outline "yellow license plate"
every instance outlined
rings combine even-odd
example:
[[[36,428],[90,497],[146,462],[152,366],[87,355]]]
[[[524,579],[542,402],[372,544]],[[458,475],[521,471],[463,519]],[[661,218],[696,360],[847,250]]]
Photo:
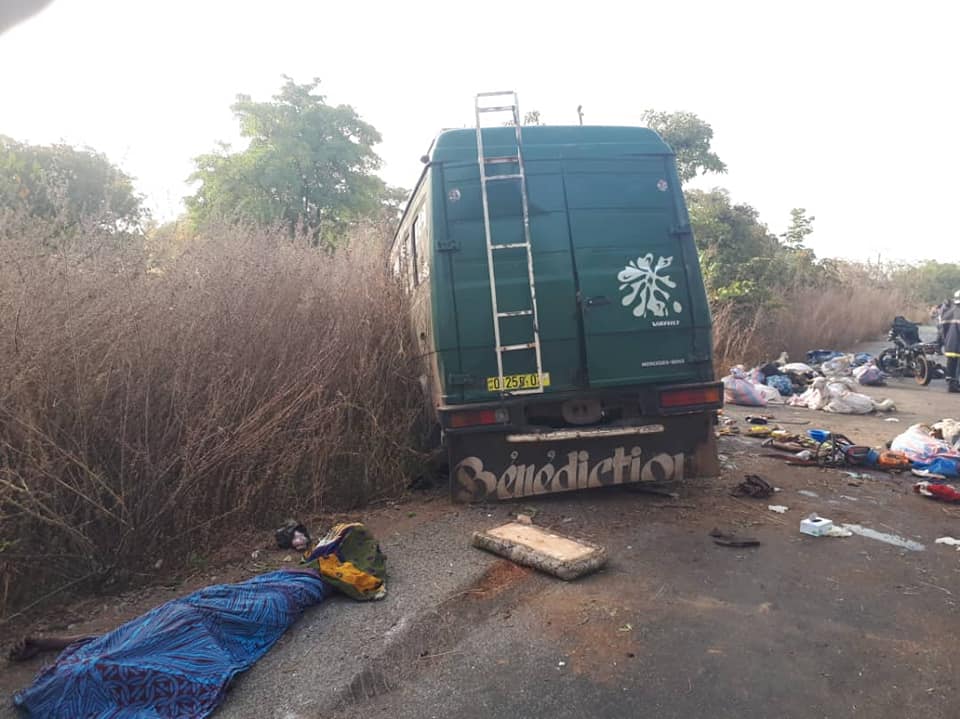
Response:
[[[502,387],[499,377],[488,377],[486,381],[488,391],[491,392],[536,389],[540,387],[540,379],[536,373],[518,374],[504,376]],[[542,375],[544,388],[550,386],[550,376],[548,372]]]

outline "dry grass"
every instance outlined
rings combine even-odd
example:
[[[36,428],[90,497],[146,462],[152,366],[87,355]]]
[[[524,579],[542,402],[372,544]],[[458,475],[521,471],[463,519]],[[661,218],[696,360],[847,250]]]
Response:
[[[146,252],[90,230],[78,230],[71,244],[52,250],[43,225],[0,216],[0,512],[0,617],[64,587],[150,575],[159,559],[170,569],[210,542],[228,542],[230,529],[243,526],[271,527],[286,515],[342,508],[403,491],[410,468],[421,458],[410,446],[421,422],[419,388],[405,344],[403,298],[384,273],[383,239],[376,231],[354,239],[349,249],[329,256],[276,233],[225,227],[207,232],[176,258],[149,273]]]
[[[807,350],[822,348],[846,350],[860,342],[879,337],[888,329],[894,317],[899,314],[910,314],[911,304],[903,293],[889,288],[852,283],[822,288],[800,288],[786,293],[780,307],[753,312],[738,311],[728,303],[713,307],[715,359],[717,371],[724,374],[735,364],[753,364],[774,359],[784,350],[796,361],[804,361]]]

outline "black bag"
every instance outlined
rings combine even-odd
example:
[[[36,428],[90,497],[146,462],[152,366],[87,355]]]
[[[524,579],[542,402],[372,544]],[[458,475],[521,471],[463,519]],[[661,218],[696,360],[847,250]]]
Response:
[[[294,533],[299,532],[305,536],[309,545],[310,541],[310,536],[309,532],[303,524],[293,519],[288,519],[283,526],[275,530],[275,537],[277,544],[280,549],[290,549],[293,545]]]

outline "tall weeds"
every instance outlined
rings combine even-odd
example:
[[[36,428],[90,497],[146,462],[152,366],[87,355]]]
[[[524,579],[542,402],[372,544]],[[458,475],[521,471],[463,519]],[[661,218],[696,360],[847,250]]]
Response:
[[[421,422],[419,388],[406,342],[402,295],[385,275],[381,236],[358,236],[346,250],[327,255],[282,234],[227,226],[205,232],[177,257],[154,268],[143,249],[92,229],[78,229],[67,246],[60,239],[53,250],[43,224],[10,216],[0,218],[0,526],[0,617],[67,586],[148,574],[161,559],[168,567],[182,562],[191,551],[244,526],[268,527],[287,514],[345,507],[400,492],[411,465],[419,460],[410,443]]]
[[[718,373],[725,373],[731,366],[742,363],[752,364],[774,359],[785,350],[794,361],[804,361],[807,350],[822,348],[848,350],[860,342],[877,338],[888,329],[894,317],[899,314],[909,315],[915,308],[906,293],[891,288],[851,282],[819,288],[796,288],[787,292],[775,306],[749,311],[728,303],[719,303],[713,307],[715,367]]]

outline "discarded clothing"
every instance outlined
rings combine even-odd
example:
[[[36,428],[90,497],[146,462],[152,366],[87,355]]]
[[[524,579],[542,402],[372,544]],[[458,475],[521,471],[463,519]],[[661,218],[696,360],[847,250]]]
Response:
[[[960,466],[958,466],[959,459],[940,456],[925,462],[912,462],[913,469],[920,471],[924,471],[932,475],[938,475],[947,478],[953,479],[960,478]]]
[[[304,559],[304,563],[317,569],[325,581],[352,598],[360,600],[374,600],[383,598],[386,594],[386,561],[377,541],[366,527],[359,523],[345,523],[334,526],[331,530]]]
[[[842,356],[844,353],[833,350],[818,349],[806,352],[806,360],[809,365],[817,365]]]
[[[911,426],[891,442],[891,450],[902,452],[908,456],[910,460],[916,463],[926,463],[937,457],[947,457],[953,459],[960,459],[960,454],[950,445],[944,441],[931,436],[930,428],[921,424]]]
[[[922,481],[914,484],[914,491],[919,494],[932,498],[950,502],[960,502],[960,491],[947,484],[938,484],[927,481]]]
[[[771,387],[775,388],[781,396],[787,397],[792,396],[794,392],[792,383],[788,377],[781,374],[766,377],[766,384]]]
[[[173,600],[99,637],[71,645],[49,666],[42,670],[30,687],[13,695],[14,704],[30,716],[46,719],[110,719],[207,717],[218,707],[233,676],[250,668],[309,607],[322,601],[328,591],[317,572],[306,569],[273,571],[240,583],[209,586],[182,598]]]

